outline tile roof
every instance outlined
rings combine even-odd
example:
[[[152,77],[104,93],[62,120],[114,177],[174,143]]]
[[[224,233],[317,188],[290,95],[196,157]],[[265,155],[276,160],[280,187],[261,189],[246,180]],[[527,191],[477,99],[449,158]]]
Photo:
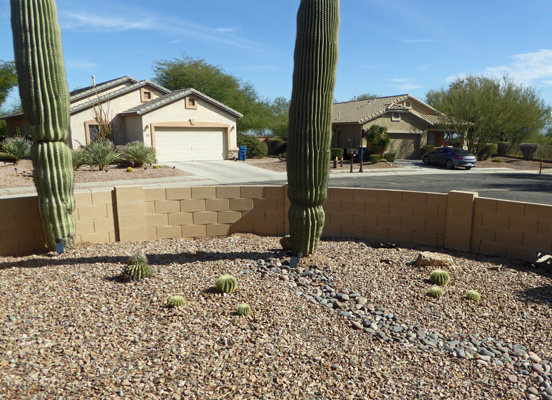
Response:
[[[138,80],[129,76],[126,76],[118,78],[109,81],[103,82],[93,86],[89,86],[84,88],[77,89],[70,92],[70,101],[76,101],[94,94],[108,89],[114,87],[123,83],[128,82],[132,84],[138,83]]]
[[[420,119],[433,126],[438,125],[467,124],[467,122],[461,121],[445,115],[418,99],[407,94],[376,98],[368,100],[354,101],[334,104],[333,109],[333,123],[340,124],[363,124],[380,116],[388,112],[397,112],[408,113]],[[423,114],[400,104],[406,100],[416,102],[422,105],[432,113]]]
[[[141,104],[130,109],[122,112],[119,114],[126,115],[133,114],[142,115],[181,99],[191,94],[193,94],[210,102],[239,118],[243,116],[242,114],[206,95],[192,88],[184,89],[171,92],[143,104]]]

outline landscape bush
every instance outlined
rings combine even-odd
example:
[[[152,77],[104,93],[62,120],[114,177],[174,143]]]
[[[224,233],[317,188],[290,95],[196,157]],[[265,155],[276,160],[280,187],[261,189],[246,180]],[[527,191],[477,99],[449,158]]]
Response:
[[[493,143],[485,143],[478,152],[476,156],[478,161],[479,160],[485,160],[489,159],[492,155],[497,153],[497,144]]]
[[[506,156],[506,154],[510,151],[511,145],[511,143],[507,142],[499,142],[497,145],[497,154],[500,156]]]
[[[367,143],[367,149],[372,153],[381,155],[385,153],[388,148],[390,144],[390,140],[389,136],[387,132],[387,128],[382,126],[376,125],[372,125],[369,129],[365,131],[365,136]]]
[[[247,146],[247,150],[246,157],[249,158],[262,158],[266,156],[268,152],[268,148],[266,143],[260,141],[254,136],[249,135],[238,132],[237,139],[238,146]]]
[[[155,162],[156,153],[154,148],[145,146],[142,142],[135,141],[128,144],[122,156],[122,158],[128,166],[135,167],[140,167],[146,164],[151,164]]]
[[[382,158],[383,157],[379,154],[371,154],[370,156],[370,160],[372,164],[377,164]]]
[[[101,170],[108,168],[110,164],[121,161],[121,155],[110,140],[106,139],[102,139],[91,143],[83,148],[84,154],[85,152],[86,163],[92,167],[97,167]]]
[[[279,137],[272,137],[274,138],[269,138],[267,142],[268,150],[268,154],[275,155],[279,154],[284,153],[287,151],[287,142],[283,139]]]
[[[331,148],[330,151],[330,159],[333,160],[334,160],[337,158],[339,161],[343,155],[344,151],[343,148]]]
[[[11,137],[6,139],[0,143],[0,156],[4,161],[14,162],[15,165],[22,159],[30,157],[31,151],[32,142],[28,140],[23,137]]]
[[[539,145],[535,143],[520,143],[519,148],[522,153],[524,160],[532,160],[534,157],[538,149]]]
[[[387,153],[382,156],[386,159],[385,160],[391,163],[393,163],[395,161],[396,155],[395,153]]]

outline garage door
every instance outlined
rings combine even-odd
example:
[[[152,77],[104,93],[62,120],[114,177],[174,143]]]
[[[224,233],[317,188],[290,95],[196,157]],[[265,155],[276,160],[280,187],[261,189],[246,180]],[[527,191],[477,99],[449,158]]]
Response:
[[[419,158],[420,150],[420,135],[416,134],[393,133],[389,133],[390,143],[390,147],[388,152],[395,153],[397,159],[414,159]]]
[[[225,129],[221,128],[171,128],[155,127],[155,141],[156,153],[158,162],[183,161],[206,160],[225,160],[226,138]]]

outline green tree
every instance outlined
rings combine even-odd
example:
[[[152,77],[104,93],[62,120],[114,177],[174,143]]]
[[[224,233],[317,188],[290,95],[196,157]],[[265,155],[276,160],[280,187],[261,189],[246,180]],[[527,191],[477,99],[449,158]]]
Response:
[[[171,60],[162,60],[155,63],[153,68],[155,75],[154,80],[159,84],[171,90],[177,90],[191,88],[195,89],[243,114],[242,118],[237,120],[237,128],[239,132],[246,132],[250,130],[261,132],[268,128],[271,118],[270,103],[259,96],[253,85],[227,73],[219,67],[209,64],[203,59],[195,59],[184,54],[182,57]]]
[[[377,125],[373,125],[365,132],[365,136],[367,143],[367,148],[372,154],[376,154],[383,155],[389,146],[391,141],[387,132],[387,128],[382,126]]]
[[[14,61],[4,61],[0,60],[0,107],[2,106],[10,92],[13,87],[17,86],[17,77],[15,63]]]
[[[272,132],[274,136],[278,136],[283,138],[287,137],[289,121],[289,113],[290,101],[283,97],[277,97],[272,103],[270,107],[272,114],[272,120],[269,128]]]
[[[359,101],[376,99],[376,98],[380,97],[380,96],[368,93],[364,93],[362,94],[354,97],[351,101]]]
[[[497,79],[481,76],[470,76],[456,79],[447,89],[428,92],[426,102],[432,106],[450,117],[450,125],[456,126],[458,133],[463,135],[469,151],[477,154],[488,142],[507,141],[514,143],[519,143],[528,137],[541,131],[545,126],[550,116],[550,106],[546,105],[533,88],[516,83],[506,76],[501,79]],[[466,129],[458,120],[468,121],[471,125]]]

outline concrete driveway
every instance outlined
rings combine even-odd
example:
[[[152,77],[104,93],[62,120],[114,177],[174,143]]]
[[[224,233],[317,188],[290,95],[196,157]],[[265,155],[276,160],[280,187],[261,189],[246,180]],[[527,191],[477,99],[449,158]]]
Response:
[[[223,160],[225,161],[204,161],[174,162],[164,163],[162,165],[173,166],[183,171],[189,172],[194,175],[194,181],[187,182],[187,185],[208,185],[213,184],[226,185],[246,183],[281,181],[287,180],[287,176],[285,172],[276,172],[252,166],[239,161]]]

